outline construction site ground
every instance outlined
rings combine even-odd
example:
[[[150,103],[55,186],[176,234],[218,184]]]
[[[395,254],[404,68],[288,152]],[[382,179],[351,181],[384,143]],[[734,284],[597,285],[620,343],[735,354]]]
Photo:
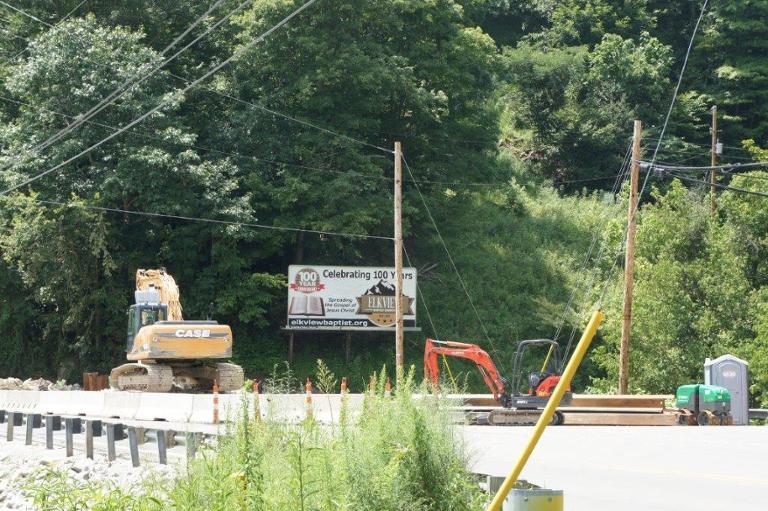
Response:
[[[561,426],[547,429],[522,474],[522,479],[548,488],[564,490],[568,511],[615,511],[625,509],[651,511],[678,511],[682,509],[722,509],[752,511],[768,509],[768,430],[764,427],[683,427]],[[532,431],[532,427],[499,427],[465,426],[460,429],[472,455],[471,469],[477,473],[505,477],[512,462],[518,458]]]

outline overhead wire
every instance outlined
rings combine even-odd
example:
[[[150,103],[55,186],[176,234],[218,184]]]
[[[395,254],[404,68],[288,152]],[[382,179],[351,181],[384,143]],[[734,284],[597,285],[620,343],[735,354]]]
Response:
[[[449,261],[469,302],[474,313],[487,340],[495,351],[495,346],[489,334],[474,302],[460,273],[441,233],[434,218],[418,183],[414,183],[419,196],[423,204],[428,217],[443,247]],[[412,181],[415,181],[415,177],[404,155],[400,154]]]
[[[385,240],[394,241],[393,237],[331,231],[280,226],[247,222],[224,220],[201,217],[195,217],[180,215],[169,214],[105,207],[44,199],[35,199],[36,202],[43,204],[85,209],[97,211],[148,217],[188,221],[213,224],[245,227],[280,231],[295,232],[303,232],[321,235],[352,238]]]
[[[670,103],[668,110],[663,123],[651,161],[651,166],[655,161],[665,134],[678,95],[688,62],[698,30],[707,8],[708,4],[708,0],[704,0],[697,20],[692,32],[680,72]],[[624,229],[622,239],[615,255],[613,264],[607,275],[604,285],[598,299],[597,306],[601,307],[613,274],[617,266],[620,254],[624,247],[627,240],[629,226],[629,222]],[[647,185],[651,173],[647,172],[637,197],[641,197]],[[632,213],[633,217],[638,211],[640,202],[638,201]]]
[[[170,63],[182,53],[195,44],[214,30],[235,13],[252,0],[245,0],[216,23],[209,27],[204,32],[171,56],[156,64],[147,63],[140,66],[138,70],[126,79],[109,94],[86,112],[75,117],[75,121],[64,127],[44,141],[31,148],[21,157],[33,155],[48,147],[68,134],[99,113],[113,103],[130,89],[134,88],[148,79],[163,67]],[[224,0],[216,0],[208,9],[160,52],[161,57],[167,53],[198,25],[204,21]],[[3,166],[5,170],[17,165],[12,161],[10,165]],[[16,163],[21,158],[16,157]]]
[[[0,5],[4,6],[23,15],[24,16],[42,24],[52,28],[53,25],[42,20],[33,15],[2,0],[0,0]]]
[[[211,76],[255,45],[263,40],[313,4],[318,0],[308,0],[272,27],[253,40],[236,51],[229,57],[211,68],[205,73],[190,83],[183,89],[178,92],[182,94]],[[154,107],[121,128],[117,131],[73,156],[41,173],[35,175],[1,192],[0,195],[5,195],[21,187],[31,183],[59,169],[65,165],[75,160],[107,142],[142,121],[162,108],[166,104],[162,101]]]
[[[152,134],[145,128],[141,134],[132,128],[131,133],[136,136],[158,141],[172,145],[180,145],[201,151],[215,153],[245,161],[252,161],[275,165],[282,165],[304,169],[314,173],[331,173],[392,182],[395,178],[387,176],[367,174],[350,170],[343,170],[334,168],[313,166],[292,162],[258,157],[230,151],[225,151],[195,143],[177,142],[170,142],[165,138]],[[451,182],[427,180],[418,180],[418,184],[436,184],[456,187],[469,186],[481,186],[496,187],[505,185],[507,182],[470,183],[457,181]],[[74,116],[42,107],[37,106],[21,100],[6,97],[0,94],[0,100],[13,104],[27,106],[68,119],[74,119]],[[120,130],[117,127],[88,119],[85,124],[96,126],[114,131]],[[406,178],[405,182],[414,182]]]
[[[564,307],[558,322],[558,327],[552,339],[557,342],[565,324],[568,312],[572,305],[576,295],[581,289],[585,289],[585,293],[588,292],[587,282],[586,277],[582,284],[575,286],[570,294],[567,302]],[[586,270],[595,248],[602,228],[610,219],[610,211],[605,213],[604,217],[599,222],[599,228],[595,229],[589,246],[587,252],[578,272],[578,274],[583,274]],[[619,173],[615,175],[615,181],[612,190],[614,195],[620,191],[621,187],[626,179],[630,161],[632,144],[628,145]],[[594,265],[597,266],[602,258],[603,248],[602,246]],[[566,348],[565,354],[569,350],[570,346]],[[560,358],[565,361],[565,356]],[[557,369],[562,371],[562,367]]]
[[[202,89],[220,97],[256,108],[270,114],[302,125],[348,141],[373,148],[386,153],[392,154],[393,150],[389,149],[355,138],[351,136],[320,125],[314,122],[303,119],[293,115],[287,114],[251,101],[247,101],[211,88],[202,86]],[[167,72],[168,75],[189,86],[190,80],[171,72]],[[204,37],[207,33],[214,29],[233,13],[231,13],[220,21],[197,39],[190,44],[190,46],[200,38]],[[252,0],[247,0],[234,9],[234,13],[244,5]]]
[[[715,187],[722,190],[765,197],[768,197],[768,193],[764,192],[750,190],[717,183],[713,183],[703,180],[691,178],[687,176],[671,173],[670,175],[674,177],[688,182],[699,183]],[[754,176],[746,176],[749,177],[756,177]]]
[[[54,27],[58,25],[66,20],[80,8],[87,0],[83,0],[78,4],[55,23],[54,22]],[[13,55],[8,61],[11,62],[15,61],[17,58],[28,51],[30,47],[29,44],[30,42],[28,38],[22,38],[27,42],[27,46],[20,51]]]
[[[417,293],[420,301],[423,305],[435,339],[442,339],[439,335],[426,300],[417,278],[416,285]],[[447,358],[444,353],[442,355],[442,361],[450,380],[452,386],[455,392],[460,392]],[[402,249],[409,267],[415,267],[409,256],[408,251],[403,243]]]

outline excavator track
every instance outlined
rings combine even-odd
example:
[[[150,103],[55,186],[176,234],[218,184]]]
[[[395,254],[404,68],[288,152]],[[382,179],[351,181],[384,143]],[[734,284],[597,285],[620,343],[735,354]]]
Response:
[[[488,423],[491,425],[515,426],[530,425],[534,425],[538,422],[543,410],[513,409],[498,409],[492,411],[488,416]],[[563,423],[563,415],[560,411],[556,411],[553,415],[550,421],[549,425],[559,425]]]
[[[244,383],[244,371],[242,367],[231,363],[216,363],[215,366],[218,372],[218,380],[219,390],[222,392],[232,391],[241,389]]]
[[[153,392],[169,392],[173,386],[173,369],[169,366],[151,362],[147,363],[138,362],[124,364],[112,370],[110,374],[110,386],[119,390]]]

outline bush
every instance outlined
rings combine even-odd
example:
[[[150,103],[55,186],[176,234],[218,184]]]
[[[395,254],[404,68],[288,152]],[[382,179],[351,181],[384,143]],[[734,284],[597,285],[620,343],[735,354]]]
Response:
[[[319,511],[344,510],[370,511],[444,510],[458,511],[481,508],[484,497],[467,468],[463,450],[450,425],[443,400],[413,398],[413,373],[413,369],[392,398],[383,396],[385,372],[378,379],[377,391],[366,396],[359,414],[353,420],[344,403],[338,424],[327,425],[308,419],[298,424],[258,419],[244,395],[238,419],[215,445],[205,448],[167,489],[152,487],[155,499],[118,492],[111,493],[92,485],[73,493],[66,483],[50,486],[35,499],[37,505],[48,503],[41,509],[56,509],[57,495],[81,495],[83,507],[97,497],[101,509],[133,509],[222,510]],[[318,380],[327,390],[335,391],[335,376],[319,363]],[[110,502],[111,496],[120,501]]]

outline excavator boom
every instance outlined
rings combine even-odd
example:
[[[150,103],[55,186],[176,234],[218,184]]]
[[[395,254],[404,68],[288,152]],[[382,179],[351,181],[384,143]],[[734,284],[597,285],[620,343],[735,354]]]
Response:
[[[435,387],[439,382],[439,375],[438,356],[442,355],[470,360],[475,363],[488,387],[497,401],[505,407],[511,406],[511,399],[505,388],[505,380],[499,373],[493,361],[488,354],[477,345],[465,343],[427,339],[425,347],[424,360],[424,369],[425,375]]]
[[[180,291],[174,279],[163,267],[159,269],[138,269],[136,273],[136,289],[139,291],[145,291],[151,287],[157,290],[160,295],[160,301],[168,306],[168,321],[183,321],[182,310],[180,302]]]

